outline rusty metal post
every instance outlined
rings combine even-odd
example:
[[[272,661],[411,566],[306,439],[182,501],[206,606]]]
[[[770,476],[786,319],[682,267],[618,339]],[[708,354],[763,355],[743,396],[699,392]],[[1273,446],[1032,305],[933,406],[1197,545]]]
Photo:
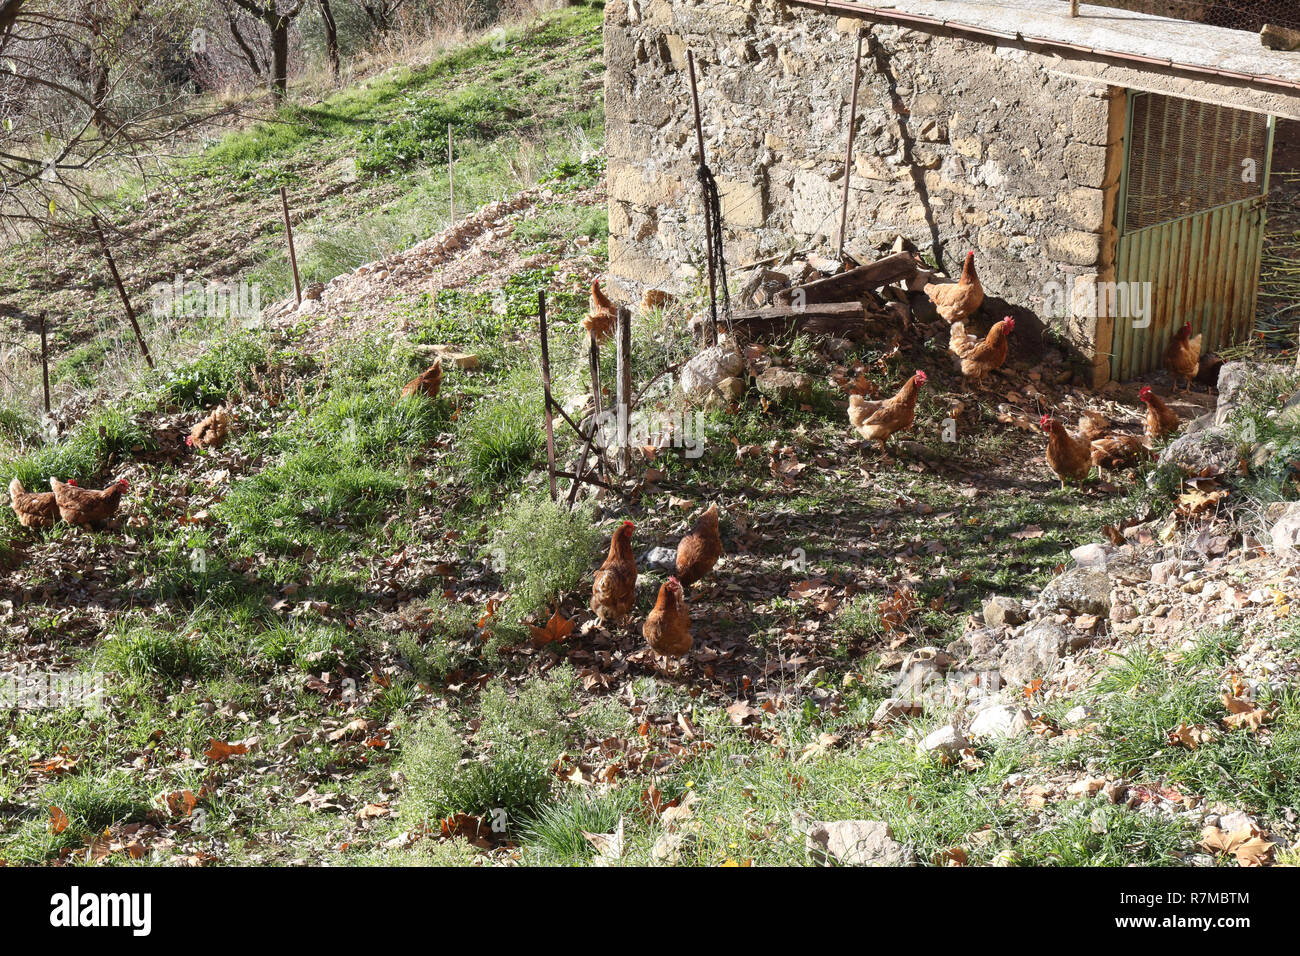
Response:
[[[110,273],[118,292],[147,366],[153,370],[154,363],[144,338],[135,313],[122,281],[98,218],[94,217],[92,222],[97,233]]]
[[[549,491],[552,502],[557,499],[555,448],[553,424],[553,402],[549,358],[548,332],[546,310],[545,290],[538,289],[538,306],[541,347],[541,367],[544,397],[545,424],[548,466]]]
[[[40,333],[44,404],[44,411],[48,417],[51,413],[51,402],[48,359],[47,328],[47,315],[43,311],[40,315]]]
[[[618,438],[620,447],[621,474],[629,474],[631,465],[630,427],[632,392],[631,347],[631,310],[624,306],[619,306],[617,316],[617,345],[616,398],[618,413]]]
[[[850,105],[850,111],[845,159],[837,254],[837,259],[842,269],[843,265],[847,220],[847,211],[853,155],[853,148],[856,129],[856,108],[860,76],[862,43],[864,30],[860,27],[857,31]]]
[[[290,217],[286,187],[280,186],[280,195],[282,202],[283,217],[286,230],[289,254],[293,277],[296,301],[299,306],[302,302],[301,287]]]
[[[710,301],[710,345],[718,345],[715,267],[713,257],[714,245],[710,215],[711,203],[709,193],[702,180],[704,222],[708,267],[708,277]],[[700,169],[705,169],[706,163],[703,134],[693,55],[692,51],[687,49],[687,60]]]

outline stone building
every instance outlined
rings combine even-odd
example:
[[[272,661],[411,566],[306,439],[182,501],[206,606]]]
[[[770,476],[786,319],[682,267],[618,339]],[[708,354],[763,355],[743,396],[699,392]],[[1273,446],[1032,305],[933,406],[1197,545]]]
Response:
[[[833,253],[836,248],[856,34],[865,31],[845,246],[871,257],[901,234],[953,275],[967,249],[974,249],[986,290],[1016,315],[1035,316],[1067,342],[1094,385],[1155,366],[1171,330],[1190,320],[1213,348],[1248,333],[1253,316],[1270,145],[1276,118],[1300,119],[1300,53],[1265,49],[1253,33],[1088,4],[1072,19],[1067,0],[894,0],[882,7],[846,0],[610,0],[606,8],[605,43],[611,277],[628,297],[649,286],[679,292],[699,284],[704,243],[686,50],[695,56],[707,159],[720,187],[727,263],[733,275],[793,251]]]

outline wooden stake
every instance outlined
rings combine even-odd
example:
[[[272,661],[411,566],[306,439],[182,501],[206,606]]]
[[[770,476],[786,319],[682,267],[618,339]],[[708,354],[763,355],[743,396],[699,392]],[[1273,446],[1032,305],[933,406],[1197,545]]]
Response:
[[[41,360],[42,364],[44,400],[44,411],[48,417],[51,413],[51,403],[48,358],[47,329],[47,316],[43,311],[40,315]]]
[[[630,427],[632,392],[631,349],[631,309],[620,306],[617,315],[617,341],[616,398],[618,413],[618,438],[620,446],[621,474],[628,475],[631,466]]]
[[[144,338],[135,313],[123,284],[110,249],[108,245],[99,220],[97,217],[91,219],[98,235],[107,264],[140,348],[146,364],[150,369],[154,369],[154,363]]]
[[[713,259],[714,246],[710,216],[710,199],[707,189],[703,189],[703,207],[708,268],[708,275],[710,302],[710,345],[717,345],[718,339],[717,324],[716,287],[715,267]],[[700,110],[693,56],[693,51],[687,49],[687,61],[700,166],[704,167],[706,162]]]
[[[1080,0],[1071,0],[1071,17],[1079,17],[1079,6]]]
[[[538,289],[538,306],[541,347],[541,368],[544,396],[545,423],[548,467],[549,491],[552,502],[557,500],[557,493],[555,447],[553,425],[553,409],[554,400],[552,396],[549,357],[548,334],[546,311],[545,290]]]
[[[302,301],[301,287],[290,217],[286,187],[280,186],[280,195],[282,202],[283,215],[287,238],[289,254],[293,275],[296,303],[300,306]]]
[[[450,219],[452,224],[456,222],[455,211],[454,172],[454,164],[452,142],[452,124],[449,123],[447,132],[448,142],[448,161],[449,183],[450,211]]]
[[[852,164],[854,139],[856,130],[856,107],[860,75],[862,42],[864,30],[860,27],[857,32],[851,96],[848,134],[845,158],[837,258],[842,268],[846,236],[847,212]]]

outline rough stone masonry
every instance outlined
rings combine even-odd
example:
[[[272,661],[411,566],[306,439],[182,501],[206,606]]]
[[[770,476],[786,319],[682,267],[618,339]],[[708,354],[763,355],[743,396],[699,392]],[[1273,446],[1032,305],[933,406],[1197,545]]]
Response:
[[[733,272],[794,248],[833,253],[837,236],[855,30],[866,28],[848,214],[847,245],[871,251],[902,234],[954,275],[966,250],[973,249],[988,293],[1029,311],[1067,336],[1096,385],[1107,376],[1110,327],[1055,297],[1055,287],[1085,293],[1091,283],[1113,279],[1113,223],[1120,175],[1123,91],[1050,73],[1051,58],[1031,52],[837,16],[773,0],[609,0],[605,20],[606,90],[611,275],[628,296],[650,286],[681,293],[699,282],[704,242],[686,56],[688,46],[695,55],[707,156],[720,188],[728,263]]]

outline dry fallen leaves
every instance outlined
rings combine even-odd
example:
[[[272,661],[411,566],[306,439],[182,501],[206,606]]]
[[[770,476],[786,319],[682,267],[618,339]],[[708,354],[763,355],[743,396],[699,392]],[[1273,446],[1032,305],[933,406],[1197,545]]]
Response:
[[[541,646],[560,641],[568,637],[574,628],[574,620],[563,618],[557,607],[543,629],[529,624],[530,631],[534,645]]]
[[[1218,733],[1212,728],[1206,725],[1189,725],[1182,721],[1178,727],[1168,733],[1168,740],[1171,745],[1186,747],[1193,750],[1197,749],[1201,744],[1210,743],[1217,739]]]
[[[215,763],[223,762],[236,755],[244,755],[248,753],[248,747],[242,743],[233,744],[210,738],[208,750],[204,752],[209,761]]]
[[[1229,833],[1216,826],[1206,826],[1202,832],[1201,846],[1209,852],[1225,855],[1230,854],[1234,855],[1242,866],[1265,866],[1272,862],[1272,857],[1276,848],[1275,844],[1266,839],[1264,832],[1252,824],[1248,824]]]

